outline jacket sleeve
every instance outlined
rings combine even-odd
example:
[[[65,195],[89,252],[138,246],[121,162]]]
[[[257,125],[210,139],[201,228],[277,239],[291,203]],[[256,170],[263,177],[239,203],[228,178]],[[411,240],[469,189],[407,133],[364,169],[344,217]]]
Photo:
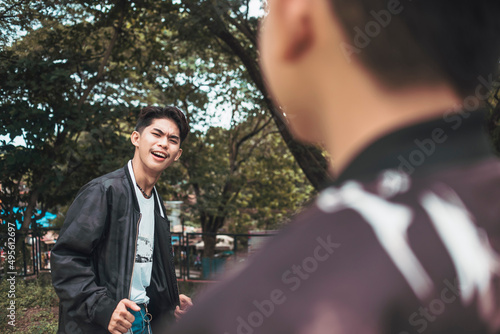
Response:
[[[53,284],[67,317],[74,318],[84,322],[98,324],[107,329],[112,314],[118,303],[108,296],[106,287],[96,285],[96,277],[91,259],[105,229],[108,212],[107,196],[103,185],[98,183],[89,183],[78,194],[75,200],[69,209],[58,239],[51,253],[51,267]]]

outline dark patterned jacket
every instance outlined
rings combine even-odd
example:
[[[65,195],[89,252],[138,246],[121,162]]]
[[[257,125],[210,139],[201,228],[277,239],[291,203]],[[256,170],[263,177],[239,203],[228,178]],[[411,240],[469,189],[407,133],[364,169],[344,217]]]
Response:
[[[240,272],[205,295],[179,323],[174,333],[237,334],[277,333],[318,334],[424,334],[500,333],[500,161],[492,152],[488,139],[483,132],[484,113],[461,113],[400,129],[375,141],[355,158],[340,176],[335,184],[321,192],[315,202],[266,245]]]

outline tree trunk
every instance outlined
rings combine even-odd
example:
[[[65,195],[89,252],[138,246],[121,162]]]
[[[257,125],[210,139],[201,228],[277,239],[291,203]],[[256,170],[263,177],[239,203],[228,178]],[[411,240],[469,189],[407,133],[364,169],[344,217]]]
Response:
[[[215,254],[216,236],[216,234],[203,234],[204,250],[204,257],[209,258],[213,258]]]
[[[39,194],[38,190],[33,190],[35,191],[30,192],[29,201],[23,216],[23,220],[22,225],[20,231],[22,233],[26,233],[29,229],[29,227],[32,221],[32,217],[36,207],[36,202],[37,204]],[[36,224],[36,219],[35,222]]]
[[[223,226],[226,217],[220,216],[216,216],[210,215],[203,213],[202,216],[202,232],[207,233],[203,235],[204,247],[204,257],[213,258],[215,254],[216,236],[219,229]]]
[[[302,170],[315,189],[319,191],[327,185],[331,179],[328,170],[328,162],[322,154],[320,149],[316,147],[302,144],[294,139],[271,101],[256,59],[247,48],[244,47],[240,42],[227,28],[223,19],[217,14],[221,13],[216,10],[213,12],[214,16],[210,16],[210,20],[206,22],[211,31],[230,48],[233,53],[241,60],[247,71],[251,79],[262,94],[266,105],[272,116],[281,135],[287,146]],[[254,45],[255,49],[258,46]]]

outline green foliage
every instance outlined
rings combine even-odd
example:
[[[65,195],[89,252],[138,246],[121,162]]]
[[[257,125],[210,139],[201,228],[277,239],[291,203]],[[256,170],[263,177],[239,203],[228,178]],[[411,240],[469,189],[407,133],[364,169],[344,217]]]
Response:
[[[270,230],[280,228],[282,224],[286,223],[292,215],[301,209],[304,205],[314,195],[315,190],[307,180],[277,133],[272,133],[266,138],[266,142],[261,151],[251,156],[248,165],[243,172],[247,184],[252,184],[252,187],[246,187],[239,196],[237,205],[240,219],[235,221],[235,232],[239,232],[238,227],[248,221],[254,222],[253,229]]]
[[[15,298],[8,298],[10,290],[10,283],[4,279],[0,283],[0,307],[4,310],[6,310],[11,300],[15,300],[16,314],[16,328],[6,324],[10,320],[5,316],[1,317],[0,322],[0,332],[23,333],[55,333],[57,329],[57,316],[52,312],[51,308],[58,306],[58,298],[49,280],[41,280],[25,281],[20,277],[16,277]],[[28,315],[31,318],[27,319]]]
[[[196,202],[192,204],[185,219],[189,221],[200,221],[205,232],[217,232],[228,221],[230,225],[226,228],[231,232],[244,233],[254,229],[277,229],[314,194],[314,189],[305,178],[272,124],[266,124],[263,117],[260,124],[262,131],[254,133],[259,124],[258,117],[250,117],[233,128],[211,127],[207,132],[195,131],[184,145],[184,152],[181,158],[181,163],[167,170],[161,183],[173,195],[172,199],[182,199],[188,202],[188,195],[196,193]],[[176,185],[174,180],[186,180],[186,182]]]
[[[37,334],[52,334],[57,332],[58,328],[58,316],[52,312],[48,310],[43,310],[38,313],[32,316],[31,320],[33,321],[33,324],[28,327],[27,330],[28,333]],[[24,330],[23,333],[27,333]]]
[[[500,102],[500,78],[498,78],[494,83],[493,91],[489,99],[487,104],[489,108],[488,126],[489,133],[492,140],[495,151],[500,155]]]
[[[29,219],[36,203],[41,203],[44,209],[67,203],[81,186],[94,177],[121,165],[132,152],[123,133],[128,133],[130,126],[127,121],[129,108],[126,103],[116,103],[117,89],[111,86],[116,79],[111,73],[105,78],[100,66],[104,63],[100,55],[107,46],[111,57],[117,34],[109,39],[110,31],[117,31],[101,23],[93,25],[83,22],[62,25],[60,16],[50,13],[45,16],[38,15],[39,27],[0,52],[0,75],[3,79],[0,88],[0,135],[21,136],[27,145],[14,148],[4,143],[0,159],[1,183],[4,191],[0,193],[4,219],[12,220],[12,208],[21,202],[28,203],[24,228],[28,227]],[[22,187],[26,187],[30,192],[24,192]]]
[[[229,221],[235,229],[274,228],[299,208],[312,191],[300,169],[307,170],[308,156],[298,157],[296,144],[280,138],[288,132],[272,109],[257,63],[256,33],[259,19],[248,15],[248,3],[244,1],[224,1],[220,2],[194,1],[168,2],[148,0],[75,1],[61,0],[37,2],[11,0],[0,14],[5,16],[0,28],[7,35],[0,51],[0,135],[21,136],[27,145],[16,147],[0,141],[0,176],[3,219],[15,220],[12,208],[24,202],[26,208],[25,229],[35,208],[64,212],[80,187],[93,178],[122,166],[134,154],[128,138],[139,108],[146,105],[177,105],[185,111],[193,131],[183,145],[184,153],[179,164],[166,172],[157,186],[167,199],[195,199],[185,220],[200,224],[205,231],[216,232]],[[303,160],[299,168],[293,158]]]

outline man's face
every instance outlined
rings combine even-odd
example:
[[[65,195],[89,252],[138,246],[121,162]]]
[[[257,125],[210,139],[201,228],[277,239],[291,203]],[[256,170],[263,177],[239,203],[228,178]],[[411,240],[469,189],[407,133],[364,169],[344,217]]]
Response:
[[[134,131],[131,138],[132,142],[137,149],[136,152],[144,170],[152,172],[154,174],[158,174],[168,167],[181,156],[182,150],[180,147],[180,132],[176,123],[170,119],[162,118],[154,119],[150,126],[143,129],[141,133]]]

